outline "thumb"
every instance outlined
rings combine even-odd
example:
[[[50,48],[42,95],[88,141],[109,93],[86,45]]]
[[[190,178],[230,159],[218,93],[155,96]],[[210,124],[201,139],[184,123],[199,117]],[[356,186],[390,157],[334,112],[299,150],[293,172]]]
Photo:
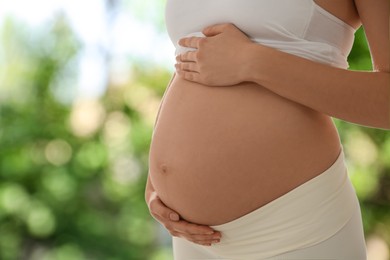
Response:
[[[209,26],[203,29],[202,32],[206,37],[209,37],[217,35],[221,33],[227,28],[227,24],[219,24],[215,25]]]
[[[179,215],[177,213],[173,212],[172,211],[169,215],[170,220],[174,221],[178,221],[179,219]]]

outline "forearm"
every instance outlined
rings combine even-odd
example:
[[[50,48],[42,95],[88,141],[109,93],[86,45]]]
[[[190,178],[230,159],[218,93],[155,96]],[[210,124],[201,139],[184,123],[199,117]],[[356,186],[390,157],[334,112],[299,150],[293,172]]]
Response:
[[[374,72],[352,71],[341,69],[318,63],[256,44],[253,44],[247,51],[249,59],[246,68],[246,79],[257,83],[279,95],[296,102],[333,117],[365,126],[386,129],[390,129],[390,76],[389,72]]]

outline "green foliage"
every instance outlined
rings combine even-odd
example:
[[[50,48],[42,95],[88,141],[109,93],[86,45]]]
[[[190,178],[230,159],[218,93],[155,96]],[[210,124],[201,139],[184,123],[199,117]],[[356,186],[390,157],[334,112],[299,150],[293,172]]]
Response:
[[[360,27],[355,34],[355,40],[353,48],[348,58],[348,60],[350,64],[350,69],[355,70],[372,70],[372,64],[368,45],[365,37],[364,28]]]
[[[159,260],[170,259],[170,249],[158,246],[160,238],[156,223],[150,216],[144,201],[144,189],[148,165],[148,153],[154,121],[159,103],[172,72],[146,63],[133,65],[131,80],[120,85],[110,84],[105,95],[99,100],[72,100],[74,89],[70,79],[75,77],[74,63],[83,47],[68,26],[65,17],[57,16],[50,26],[41,28],[32,34],[26,25],[8,19],[2,30],[2,43],[0,68],[0,259],[8,260],[19,259],[116,259],[143,259]],[[345,148],[349,172],[360,200],[364,219],[364,227],[367,234],[377,233],[390,244],[390,133],[386,131],[361,126],[334,119]],[[371,63],[363,29],[356,33],[357,40],[349,59],[351,69],[371,70]],[[133,3],[128,4],[141,10],[151,7],[149,3]]]
[[[334,119],[340,134],[341,140],[344,145],[346,153],[349,174],[358,196],[361,206],[365,231],[367,236],[373,233],[380,235],[390,245],[390,176],[390,132],[385,130],[366,127],[342,121],[338,119]],[[356,34],[356,39],[348,60],[350,64],[350,69],[355,70],[372,70],[372,64],[370,55],[363,28],[361,27]]]
[[[58,96],[58,83],[65,75],[74,77],[69,69],[82,47],[68,26],[64,17],[58,16],[50,27],[40,28],[35,35],[29,34],[26,25],[8,19],[3,29],[4,53],[8,53],[0,65],[10,73],[3,76],[1,88],[0,155],[0,259],[8,260],[21,259],[150,259],[161,251],[154,246],[156,240],[155,225],[148,213],[144,200],[147,152],[151,134],[151,125],[144,121],[139,113],[124,102],[118,102],[110,92],[101,100],[93,101],[83,100],[70,104]]]

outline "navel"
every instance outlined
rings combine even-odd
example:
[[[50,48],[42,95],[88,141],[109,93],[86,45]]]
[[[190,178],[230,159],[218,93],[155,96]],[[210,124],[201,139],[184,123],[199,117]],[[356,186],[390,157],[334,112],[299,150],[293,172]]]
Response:
[[[163,174],[167,174],[168,172],[168,168],[167,164],[164,163],[160,165],[160,172]]]

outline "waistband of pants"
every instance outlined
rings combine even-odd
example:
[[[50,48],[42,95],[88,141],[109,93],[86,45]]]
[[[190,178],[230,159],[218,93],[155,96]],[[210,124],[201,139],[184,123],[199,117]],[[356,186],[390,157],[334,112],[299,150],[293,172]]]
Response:
[[[237,219],[224,224],[211,226],[212,228],[221,232],[222,236],[221,242],[208,248],[215,253],[230,259],[261,259],[317,244],[332,236],[348,222],[358,204],[355,191],[348,177],[343,146],[335,162],[327,169],[317,176],[290,191],[284,195],[257,209]]]

